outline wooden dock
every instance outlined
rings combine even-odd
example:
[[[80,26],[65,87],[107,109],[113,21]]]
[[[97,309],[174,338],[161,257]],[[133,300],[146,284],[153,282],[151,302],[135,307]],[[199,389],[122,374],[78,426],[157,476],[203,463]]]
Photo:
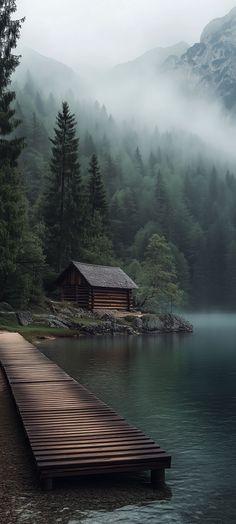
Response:
[[[67,374],[38,350],[17,333],[0,333],[0,362],[8,382],[35,460],[40,480],[46,489],[50,489],[54,478],[122,472],[133,472],[150,469],[153,486],[164,482],[166,468],[170,468],[171,462],[171,457],[141,431],[134,427]]]

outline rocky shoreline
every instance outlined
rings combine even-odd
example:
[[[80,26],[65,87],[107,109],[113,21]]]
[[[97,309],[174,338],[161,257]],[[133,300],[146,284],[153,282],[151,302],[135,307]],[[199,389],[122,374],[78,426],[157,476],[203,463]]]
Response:
[[[64,303],[47,301],[47,310],[43,313],[33,313],[29,311],[16,312],[18,323],[22,326],[37,326],[44,325],[50,328],[67,330],[72,331],[74,336],[78,335],[110,335],[121,334],[134,335],[156,333],[193,333],[193,327],[190,323],[179,315],[171,314],[164,314],[160,315],[139,313],[134,311],[133,313],[121,314],[116,311],[105,311],[89,312],[81,309],[70,303]]]

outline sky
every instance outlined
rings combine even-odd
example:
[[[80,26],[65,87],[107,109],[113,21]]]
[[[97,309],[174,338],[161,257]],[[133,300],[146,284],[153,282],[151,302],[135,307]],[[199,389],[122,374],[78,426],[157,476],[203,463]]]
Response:
[[[47,56],[53,57],[74,67],[80,64],[92,66],[111,66],[133,59],[150,49],[160,46],[166,47],[181,41],[185,41],[190,44],[199,41],[201,33],[206,24],[213,19],[225,15],[231,9],[236,6],[236,0],[65,0],[17,0],[18,10],[18,15],[26,17],[26,21],[22,30],[21,43]]]

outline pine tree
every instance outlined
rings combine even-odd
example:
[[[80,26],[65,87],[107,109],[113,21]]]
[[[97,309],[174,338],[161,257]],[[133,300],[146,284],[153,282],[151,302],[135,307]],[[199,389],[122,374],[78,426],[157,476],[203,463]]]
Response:
[[[84,139],[83,146],[83,152],[86,157],[90,157],[92,154],[96,153],[96,147],[93,140],[92,135],[87,132]]]
[[[26,226],[25,206],[22,188],[20,178],[16,171],[9,166],[3,166],[0,170],[0,300],[7,299],[6,294],[6,289],[8,285],[9,277],[16,272],[19,252],[22,248],[23,238],[25,232]]]
[[[156,173],[155,169],[157,164],[157,159],[153,152],[151,151],[150,155],[149,156],[149,167],[150,175],[151,177],[155,176],[155,171]]]
[[[171,227],[172,225],[172,209],[170,199],[161,171],[159,169],[157,176],[156,188],[155,192],[156,200],[156,206],[155,213],[158,227],[161,234],[164,234],[168,241],[171,239],[172,235]]]
[[[89,181],[89,185],[88,189],[89,193],[89,205],[90,207],[92,220],[94,220],[95,214],[97,212],[99,213],[102,219],[105,227],[107,225],[107,221],[108,209],[105,190],[104,185],[99,166],[98,161],[96,154],[93,154],[91,158],[88,171],[90,176]]]
[[[35,91],[35,87],[33,79],[29,71],[27,71],[25,84],[24,87],[24,93],[30,97],[30,98],[34,96]]]
[[[139,147],[137,147],[135,151],[135,163],[139,172],[141,176],[143,176],[145,175],[145,171],[142,156]]]
[[[88,185],[88,212],[86,218],[86,232],[84,236],[83,248],[82,252],[83,258],[93,263],[98,263],[105,264],[112,263],[113,257],[113,245],[108,233],[108,208],[105,190],[96,154],[93,154],[90,161],[88,171],[90,175]]]
[[[106,187],[109,197],[112,197],[117,189],[119,189],[122,185],[122,178],[120,166],[117,165],[117,161],[115,162],[110,154],[106,154],[104,157],[104,166],[103,170],[105,183]]]
[[[20,176],[16,169],[17,161],[23,145],[22,138],[12,137],[14,130],[18,127],[19,121],[15,116],[15,112],[11,105],[15,98],[15,93],[9,90],[12,74],[15,70],[19,62],[19,57],[12,54],[12,50],[16,47],[19,36],[21,25],[24,20],[12,20],[12,16],[16,10],[16,3],[12,0],[0,0],[0,297],[7,299],[7,290],[12,276],[17,271],[18,258],[23,242],[23,238],[26,228],[26,219],[25,204]]]
[[[177,271],[174,256],[172,252],[171,247],[163,236],[159,236],[158,234],[154,234],[150,239],[145,255],[145,259],[142,265],[143,270],[140,283],[141,284],[140,289],[142,296],[140,305],[143,306],[148,303],[153,304],[161,310],[163,307],[172,308],[172,305],[180,303],[183,297],[183,293],[180,289],[177,280]]]
[[[209,252],[204,233],[198,224],[194,223],[191,229],[188,240],[189,260],[191,271],[191,305],[197,308],[209,306],[209,286],[210,282],[209,259]]]
[[[70,259],[79,255],[81,237],[82,205],[81,184],[80,167],[78,159],[78,152],[79,140],[76,136],[76,122],[74,114],[71,113],[67,102],[63,102],[62,107],[62,111],[59,111],[56,121],[55,136],[51,139],[52,147],[51,174],[45,196],[44,213],[44,217],[46,228],[46,250],[48,261],[52,267],[59,271]]]
[[[15,92],[8,89],[11,81],[11,76],[19,63],[20,57],[13,54],[12,50],[16,48],[18,37],[19,39],[20,29],[24,19],[18,20],[12,20],[12,16],[17,9],[15,0],[0,0],[0,167],[9,163],[14,168],[17,164],[17,160],[21,151],[23,143],[21,138],[9,137],[18,126],[20,122],[15,117],[15,110],[10,107],[15,98]]]
[[[41,95],[38,91],[36,94],[35,101],[35,103],[37,111],[41,116],[45,116],[46,114],[45,105]]]

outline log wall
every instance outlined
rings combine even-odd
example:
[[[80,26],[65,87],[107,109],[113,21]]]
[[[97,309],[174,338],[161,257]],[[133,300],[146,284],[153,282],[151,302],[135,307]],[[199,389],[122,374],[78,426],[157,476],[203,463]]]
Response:
[[[92,300],[92,296],[91,289],[87,286],[82,286],[75,285],[63,284],[62,289],[62,300],[74,302],[77,302],[80,307],[84,309],[91,309]]]
[[[118,289],[97,288],[93,288],[93,309],[112,309],[129,310],[130,307],[129,302],[129,296],[130,294],[128,290]]]
[[[117,288],[108,288],[96,287],[92,288],[78,271],[73,269],[66,274],[61,286],[61,296],[62,300],[76,302],[81,308],[93,310],[94,309],[117,309],[127,311],[132,307],[132,292],[129,290]]]

